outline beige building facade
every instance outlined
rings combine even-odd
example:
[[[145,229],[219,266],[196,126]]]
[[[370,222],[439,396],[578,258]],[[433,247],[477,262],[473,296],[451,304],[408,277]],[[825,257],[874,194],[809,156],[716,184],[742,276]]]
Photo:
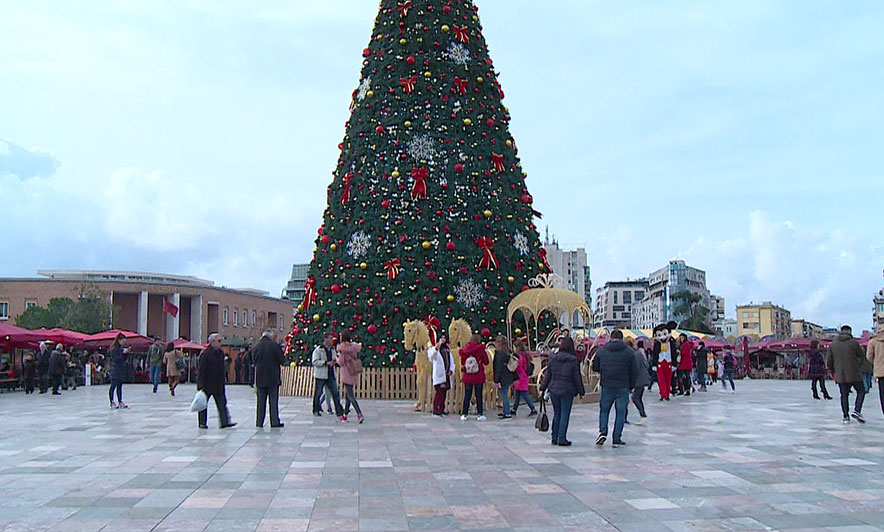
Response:
[[[790,311],[768,301],[758,304],[736,305],[738,335],[756,336],[760,337],[771,336],[784,339],[792,336],[792,323]]]
[[[249,289],[236,289],[214,286],[213,282],[190,276],[139,272],[40,270],[41,278],[0,278],[0,320],[14,324],[17,317],[31,305],[46,306],[51,298],[62,297],[75,298],[84,283],[94,284],[107,294],[115,309],[113,319],[114,327],[154,336],[169,341],[181,337],[200,343],[205,343],[209,334],[219,332],[226,338],[234,336],[256,342],[266,328],[286,333],[291,326],[293,302],[271,297],[265,292]],[[164,299],[179,309],[175,317],[164,311]]]
[[[803,319],[795,319],[791,321],[791,336],[796,337],[818,338],[823,335],[823,326],[813,323]]]

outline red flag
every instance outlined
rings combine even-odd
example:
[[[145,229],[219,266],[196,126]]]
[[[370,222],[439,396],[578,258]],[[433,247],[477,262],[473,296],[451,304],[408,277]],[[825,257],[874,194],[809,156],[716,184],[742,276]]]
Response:
[[[178,311],[178,307],[169,301],[164,297],[163,300],[164,312],[170,314],[173,318],[177,316]]]

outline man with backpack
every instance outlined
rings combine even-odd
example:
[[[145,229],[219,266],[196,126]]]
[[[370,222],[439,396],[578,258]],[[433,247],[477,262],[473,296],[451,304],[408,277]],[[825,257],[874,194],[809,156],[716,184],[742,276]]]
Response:
[[[464,396],[461,420],[466,421],[468,416],[471,397],[474,392],[477,406],[477,421],[485,421],[482,395],[485,378],[484,366],[490,363],[480,335],[473,334],[470,341],[460,349],[459,353],[462,364],[462,381],[464,385]]]

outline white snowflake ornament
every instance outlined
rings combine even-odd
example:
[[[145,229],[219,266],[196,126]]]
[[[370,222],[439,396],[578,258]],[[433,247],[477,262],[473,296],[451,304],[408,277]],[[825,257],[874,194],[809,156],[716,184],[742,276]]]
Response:
[[[365,232],[361,231],[357,231],[352,235],[348,244],[348,254],[355,259],[365,256],[368,252],[371,244],[371,240]]]

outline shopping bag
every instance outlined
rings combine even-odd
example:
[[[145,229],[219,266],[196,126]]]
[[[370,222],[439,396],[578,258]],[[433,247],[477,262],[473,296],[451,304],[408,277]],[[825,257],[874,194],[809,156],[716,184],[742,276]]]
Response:
[[[199,412],[207,409],[208,398],[205,392],[201,390],[198,390],[195,395],[190,407],[190,412]]]
[[[546,401],[541,397],[540,408],[540,413],[537,417],[535,421],[535,428],[541,432],[545,432],[549,430],[549,422],[545,407]]]

